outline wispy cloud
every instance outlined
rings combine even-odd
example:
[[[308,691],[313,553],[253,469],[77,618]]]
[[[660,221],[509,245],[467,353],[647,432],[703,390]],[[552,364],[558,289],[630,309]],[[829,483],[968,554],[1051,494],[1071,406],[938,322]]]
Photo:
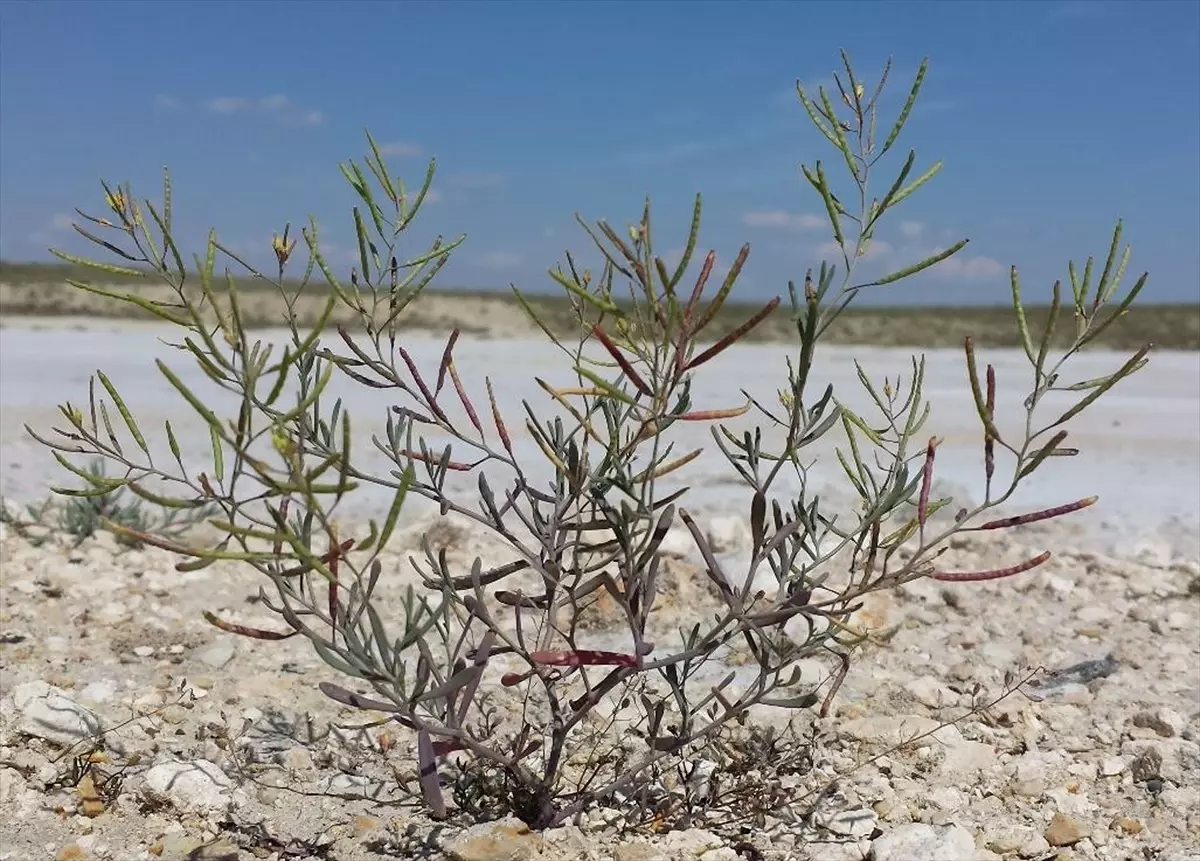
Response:
[[[993,258],[986,256],[967,256],[960,252],[943,261],[935,266],[930,270],[932,275],[945,279],[978,280],[984,280],[997,277],[1003,274],[1005,270],[1005,266]],[[944,249],[939,248],[929,251],[924,257]]]
[[[929,258],[945,250],[949,246],[920,243],[921,238],[930,231],[927,225],[913,220],[899,225],[904,240],[896,244],[877,238],[872,240],[864,257],[870,264],[872,276],[885,274],[878,268],[895,271]],[[1005,266],[990,256],[968,254],[964,249],[924,271],[919,277],[931,277],[939,280],[980,281],[996,278],[1005,272]],[[816,253],[826,260],[840,260],[843,252],[836,242],[828,241],[816,247]]]
[[[808,231],[821,229],[828,226],[828,220],[821,216],[810,213],[792,213],[780,210],[742,212],[740,216],[741,223],[749,227],[795,231]]]
[[[155,107],[164,110],[179,110],[182,106],[182,102],[178,97],[167,94],[157,94],[154,100]]]
[[[321,111],[297,105],[288,96],[280,94],[256,98],[228,96],[212,98],[205,102],[204,108],[211,113],[226,116],[240,114],[264,116],[286,124],[314,126],[324,123],[324,117]]]

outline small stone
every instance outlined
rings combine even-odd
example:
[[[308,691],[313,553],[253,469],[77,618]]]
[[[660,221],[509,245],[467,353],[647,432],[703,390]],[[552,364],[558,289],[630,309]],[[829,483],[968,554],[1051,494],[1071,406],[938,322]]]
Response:
[[[1136,756],[1131,765],[1131,772],[1134,780],[1138,782],[1150,780],[1160,776],[1162,765],[1162,753],[1155,747],[1147,747]]]
[[[1113,820],[1112,826],[1115,828],[1128,835],[1135,835],[1141,832],[1145,826],[1136,818],[1126,816],[1122,816]]]
[[[1027,830],[1023,829],[1018,830],[1010,828],[991,833],[986,839],[986,848],[1001,855],[1015,853],[1028,838]]]
[[[55,855],[55,861],[83,861],[87,858],[87,854],[84,849],[75,843],[69,843],[62,847]]]
[[[1098,774],[1103,777],[1110,777],[1119,775],[1125,771],[1128,766],[1128,761],[1123,757],[1115,756],[1113,757],[1106,757],[1100,764]]]
[[[1087,836],[1088,832],[1086,828],[1073,818],[1056,812],[1043,835],[1051,846],[1071,846]]]
[[[743,861],[743,856],[733,849],[729,847],[720,847],[703,852],[699,857],[699,861]]]
[[[532,857],[537,848],[538,841],[525,824],[511,818],[503,822],[482,824],[467,829],[445,847],[445,856],[453,861],[523,861]]]
[[[1172,611],[1167,616],[1163,623],[1163,627],[1169,630],[1181,630],[1187,627],[1192,620],[1193,616],[1183,611]]]
[[[844,837],[860,838],[869,836],[875,829],[878,818],[877,812],[869,808],[858,809],[828,813],[818,813],[816,817],[816,824],[834,834]]]
[[[1037,834],[1031,839],[1025,842],[1017,851],[1018,855],[1023,858],[1040,858],[1044,857],[1051,847],[1043,835]]]
[[[353,829],[355,837],[360,839],[380,829],[382,826],[379,820],[370,816],[360,814],[354,816],[353,823]]]
[[[939,709],[945,706],[952,705],[957,701],[957,696],[945,685],[937,679],[930,676],[921,676],[906,683],[905,688],[916,700],[931,709]]]
[[[134,655],[141,658],[147,658],[153,656],[155,651],[154,647],[144,645],[142,646],[137,646],[132,650]]]
[[[13,704],[22,716],[17,729],[27,735],[64,745],[70,745],[84,738],[102,733],[103,727],[99,717],[91,711],[73,700],[65,691],[41,681],[33,681],[16,686],[12,691]]]
[[[661,543],[658,552],[663,555],[680,559],[684,559],[698,552],[695,542],[689,531],[683,527],[673,526],[668,530]]]
[[[749,526],[740,516],[716,516],[710,521],[707,536],[712,551],[719,554],[736,552],[748,546],[752,538]]]
[[[171,835],[162,839],[162,856],[165,861],[181,861],[194,856],[204,844],[203,840],[189,835]]]
[[[976,857],[975,841],[970,831],[955,824],[934,826],[923,823],[913,823],[900,826],[871,841],[872,861],[912,861],[919,858],[925,861],[959,861]]]
[[[83,701],[100,704],[108,702],[119,692],[115,681],[105,679],[92,682],[85,686],[79,693],[79,699]]]
[[[277,755],[277,759],[281,765],[293,771],[306,771],[314,768],[314,760],[312,755],[303,745],[293,745]]]
[[[202,812],[223,811],[232,806],[234,800],[232,796],[233,782],[217,765],[207,760],[197,760],[190,762],[168,761],[151,767],[144,775],[144,793],[154,801],[171,803],[178,810],[186,812]]]
[[[1172,709],[1165,707],[1152,711],[1141,711],[1134,716],[1132,721],[1135,726],[1154,730],[1159,736],[1168,738],[1181,735],[1186,725],[1184,718]]]
[[[192,653],[192,658],[197,661],[215,669],[221,669],[235,657],[235,647],[229,639],[222,639]]]
[[[670,861],[663,853],[652,845],[645,843],[621,843],[614,851],[614,861]]]
[[[708,852],[722,847],[722,842],[720,838],[710,832],[700,829],[690,829],[682,831],[670,832],[663,838],[663,851],[672,859],[699,858]]]
[[[240,853],[238,847],[225,838],[219,838],[211,842],[206,842],[185,857],[180,861],[230,861],[230,859],[238,858]]]

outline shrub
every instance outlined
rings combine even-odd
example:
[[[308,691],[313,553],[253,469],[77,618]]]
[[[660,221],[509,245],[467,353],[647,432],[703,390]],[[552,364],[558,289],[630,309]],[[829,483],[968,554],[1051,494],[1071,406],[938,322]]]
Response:
[[[573,375],[568,387],[537,380],[549,400],[516,413],[497,400],[492,380],[464,380],[454,360],[459,332],[451,332],[437,367],[418,367],[398,328],[406,310],[463,240],[437,241],[406,259],[400,248],[433,181],[433,163],[415,194],[389,172],[372,138],[365,162],[340,168],[362,203],[352,210],[360,260],[344,280],[322,255],[315,220],[301,231],[308,258],[298,287],[285,280],[298,243],[287,228],[274,239],[275,272],[260,273],[211,236],[190,277],[174,240],[169,176],[160,207],[104,184],[110,215],[83,218],[115,238],[78,231],[122,258],[118,265],[57,256],[120,277],[158,277],[178,294],[170,305],[80,282],[76,286],[141,306],[185,332],[179,345],[239,405],[228,418],[220,416],[161,359],[157,367],[210,432],[211,468],[187,470],[171,423],[163,429],[173,462],[153,456],[140,427],[106,376],[100,382],[136,447],[122,446],[79,408],[65,404],[66,441],[37,437],[63,453],[94,453],[126,470],[121,479],[98,479],[59,459],[102,493],[119,486],[174,511],[217,505],[218,544],[201,547],[139,535],[186,558],[181,570],[233,559],[253,567],[272,591],[263,598],[284,629],[265,631],[207,614],[220,629],[260,640],[304,636],[328,666],[355,681],[355,689],[323,681],[321,689],[340,704],[384,714],[413,733],[422,793],[433,817],[448,815],[442,787],[449,774],[460,806],[511,811],[537,829],[601,803],[639,816],[703,804],[694,766],[700,751],[724,745],[762,707],[826,712],[864,634],[852,622],[864,596],[924,577],[963,583],[1012,576],[1046,562],[1049,552],[982,571],[945,571],[936,564],[950,537],[966,531],[1003,529],[1078,511],[1094,497],[1015,517],[995,518],[1027,476],[1075,450],[1066,446],[1066,423],[1146,362],[1148,345],[1103,379],[1067,383],[1068,361],[1126,311],[1147,277],[1116,299],[1130,252],[1120,250],[1120,223],[1098,279],[1092,261],[1069,269],[1075,336],[1068,349],[1052,357],[1049,340],[1065,309],[1057,282],[1048,327],[1038,336],[1026,326],[1018,274],[1012,269],[1012,305],[1032,377],[1018,434],[997,430],[995,369],[979,366],[970,338],[964,344],[966,375],[980,423],[987,498],[936,521],[931,516],[954,502],[931,495],[938,439],[923,434],[931,409],[924,393],[924,359],[881,384],[858,372],[878,414],[858,415],[812,373],[821,334],[861,293],[924,272],[960,251],[968,240],[880,278],[855,277],[883,219],[940,171],[940,162],[919,173],[911,151],[891,182],[872,185],[877,164],[896,144],[922,88],[923,64],[895,121],[878,124],[886,70],[870,95],[844,56],[835,94],[796,87],[804,110],[848,175],[836,191],[823,161],[801,168],[828,216],[839,259],[787,286],[796,347],[775,403],[698,404],[693,380],[782,304],[776,297],[727,331],[716,328],[751,249],[744,245],[721,278],[711,251],[695,264],[702,205],[697,196],[685,253],[675,266],[656,255],[650,205],[627,231],[580,221],[599,254],[598,275],[571,256],[549,273],[568,299],[579,337],[564,341],[542,326]],[[488,530],[512,552],[507,564],[456,569],[430,541],[399,607],[383,605],[376,590],[389,576],[381,560],[412,494]],[[751,547],[736,567],[713,550],[688,508],[681,477],[702,452],[675,447],[679,429],[702,422],[744,489]],[[656,601],[672,580],[660,546],[678,521],[696,544],[715,605],[695,610],[678,631],[660,623]],[[352,447],[351,417],[327,388],[336,373],[396,399],[374,444],[395,467],[383,476],[362,469]],[[279,290],[289,332],[283,350],[251,338],[240,318],[236,282],[217,285],[218,252]],[[813,489],[805,450],[835,430],[845,435],[835,454],[858,503],[852,512],[835,512]],[[347,497],[369,488],[385,488],[393,500],[382,519],[360,529],[337,517]],[[622,645],[598,645],[582,622],[597,604],[623,621]],[[327,291],[323,317],[310,331],[297,327],[292,303],[316,281]],[[800,660],[825,656],[836,669],[825,692],[800,680]],[[354,309],[362,330],[327,333],[325,324],[338,304]],[[1050,393],[1077,393],[1074,405],[1043,420]],[[740,650],[745,670],[724,672],[718,664]],[[448,478],[469,475],[476,491],[464,497]],[[514,724],[497,707],[506,700],[520,704]],[[732,421],[746,415],[759,422],[739,432]],[[538,320],[522,291],[514,296]]]
[[[122,481],[111,482],[106,475],[103,459],[94,458],[86,469],[88,486],[81,492],[56,488],[56,493],[66,496],[60,503],[52,496],[39,503],[26,505],[23,518],[19,507],[0,499],[0,521],[8,525],[36,546],[41,544],[54,534],[69,537],[76,546],[106,528],[106,524],[116,524],[119,528],[115,533],[117,542],[133,549],[143,546],[141,534],[151,534],[169,540],[183,539],[190,528],[215,512],[208,506],[189,511],[147,505],[137,497],[129,501]],[[90,492],[104,486],[107,482],[111,489],[100,492]],[[40,527],[42,531],[30,531],[31,526]]]

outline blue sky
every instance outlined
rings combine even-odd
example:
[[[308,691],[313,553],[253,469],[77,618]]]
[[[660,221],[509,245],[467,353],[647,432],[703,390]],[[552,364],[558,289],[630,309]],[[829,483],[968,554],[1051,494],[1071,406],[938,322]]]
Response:
[[[827,83],[845,47],[862,76],[873,80],[890,54],[895,65],[883,116],[892,119],[922,57],[931,59],[923,97],[894,153],[880,165],[877,184],[886,190],[909,147],[917,149],[918,170],[942,158],[943,173],[891,213],[878,235],[872,267],[909,263],[964,236],[973,242],[940,272],[874,294],[875,301],[1004,302],[1009,264],[1021,267],[1030,300],[1041,299],[1072,257],[1103,256],[1115,218],[1124,217],[1135,271],[1151,270],[1147,301],[1200,301],[1200,4],[1193,2],[666,2],[224,2],[43,2],[0,3],[0,257],[47,260],[47,248],[89,249],[69,228],[73,206],[97,213],[103,205],[98,180],[131,181],[136,195],[157,199],[162,165],[174,175],[177,228],[186,251],[199,251],[208,228],[256,261],[267,261],[271,232],[317,217],[331,258],[348,272],[353,252],[352,196],[336,164],[365,154],[364,126],[388,149],[392,171],[417,184],[431,155],[439,159],[436,193],[405,248],[415,255],[435,233],[469,235],[438,283],[448,286],[554,288],[545,271],[570,251],[595,261],[573,213],[619,225],[637,219],[645,194],[652,197],[662,252],[682,247],[694,193],[705,195],[706,217],[700,240],[727,262],[747,240],[753,248],[739,293],[747,300],[775,295],[828,254],[820,201],[797,168],[821,157],[847,197],[845,166],[809,123],[795,96],[794,82]]]

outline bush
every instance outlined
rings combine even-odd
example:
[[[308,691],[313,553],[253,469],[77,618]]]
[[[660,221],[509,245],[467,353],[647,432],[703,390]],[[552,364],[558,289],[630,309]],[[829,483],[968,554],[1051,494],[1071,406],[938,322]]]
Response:
[[[460,808],[514,813],[535,828],[551,827],[596,804],[676,823],[716,795],[696,765],[703,750],[744,751],[743,761],[779,760],[770,732],[748,730],[762,708],[826,713],[864,635],[851,618],[865,596],[921,578],[966,582],[1015,576],[1047,561],[1049,553],[982,571],[941,571],[936,562],[955,533],[1012,527],[1081,510],[1095,498],[1005,519],[988,513],[1010,501],[1025,477],[1066,455],[1067,422],[1146,362],[1147,345],[1107,378],[1067,383],[1069,359],[1122,316],[1146,280],[1116,299],[1130,252],[1120,250],[1119,223],[1101,273],[1069,267],[1075,339],[1054,357],[1050,340],[1064,307],[1057,282],[1048,327],[1038,336],[1026,327],[1018,274],[1012,269],[1012,309],[1033,377],[1016,434],[998,432],[994,368],[980,368],[970,338],[964,344],[967,378],[979,417],[987,490],[984,502],[932,519],[954,500],[931,495],[939,439],[922,434],[932,409],[924,394],[924,359],[880,384],[858,370],[878,414],[857,415],[811,372],[822,333],[861,293],[926,271],[961,250],[968,240],[881,278],[854,277],[885,216],[939,173],[940,161],[919,174],[912,151],[878,197],[869,181],[906,126],[926,72],[923,64],[894,123],[877,124],[886,71],[869,96],[844,57],[835,95],[796,88],[803,108],[848,174],[837,192],[822,161],[802,169],[828,216],[840,259],[787,286],[796,344],[776,403],[706,404],[693,400],[694,379],[782,304],[776,297],[728,332],[713,329],[751,250],[744,245],[721,279],[711,250],[694,267],[702,208],[697,196],[685,254],[673,267],[656,254],[650,205],[628,230],[580,222],[600,254],[598,275],[571,256],[549,273],[570,302],[579,337],[563,341],[543,326],[573,374],[569,387],[538,380],[549,400],[518,415],[496,400],[492,380],[463,380],[454,361],[459,332],[450,333],[439,366],[419,368],[398,333],[405,311],[448,260],[462,237],[406,258],[399,249],[434,179],[433,163],[415,194],[389,172],[370,134],[366,169],[354,162],[340,168],[362,202],[353,211],[360,260],[344,281],[322,255],[315,221],[300,232],[308,255],[299,291],[321,282],[329,294],[320,323],[302,332],[289,310],[297,291],[285,283],[298,244],[287,227],[272,243],[278,266],[271,275],[257,271],[211,236],[190,277],[173,238],[169,176],[160,207],[104,184],[110,215],[82,218],[109,231],[112,241],[78,230],[122,259],[118,265],[57,256],[113,275],[160,278],[179,298],[169,305],[79,282],[74,285],[139,305],[187,333],[179,347],[239,403],[226,421],[160,360],[157,367],[210,431],[212,464],[202,472],[187,470],[171,424],[164,431],[174,464],[154,457],[139,426],[106,376],[99,380],[137,448],[122,448],[79,409],[65,404],[68,443],[37,436],[59,451],[96,454],[126,470],[121,479],[101,479],[60,460],[102,493],[119,486],[171,511],[217,506],[220,541],[211,548],[137,535],[186,557],[181,570],[233,559],[256,569],[273,592],[264,598],[284,629],[259,631],[209,613],[210,623],[235,634],[273,641],[301,634],[332,669],[354,680],[355,689],[325,682],[321,690],[344,706],[383,713],[413,733],[421,791],[434,818],[449,815],[442,788],[449,780]],[[383,606],[376,589],[389,575],[381,561],[412,494],[488,530],[512,551],[508,564],[457,570],[427,539],[418,588],[409,584],[400,607]],[[744,489],[751,547],[737,568],[716,553],[688,510],[681,478],[702,452],[676,448],[676,431],[703,422]],[[680,521],[703,558],[713,605],[697,608],[677,631],[662,622],[655,601],[672,583],[661,543]],[[395,466],[388,475],[372,474],[356,465],[349,413],[326,392],[335,373],[396,398],[375,445]],[[218,252],[279,289],[289,336],[279,355],[242,326],[235,281],[216,282]],[[845,434],[836,457],[859,504],[850,512],[833,512],[812,488],[805,450],[834,430]],[[393,501],[382,519],[359,529],[336,516],[348,497],[366,488],[386,488]],[[584,620],[599,607],[623,621],[622,646],[598,646]],[[801,681],[800,661],[826,657],[835,669],[826,690]],[[355,310],[362,331],[326,333],[326,320],[339,303]],[[1067,411],[1042,419],[1051,392],[1079,394]],[[466,498],[447,480],[456,473],[471,476],[477,490]],[[506,700],[520,704],[515,724],[497,709]],[[739,433],[731,422],[746,415],[760,423]],[[727,673],[718,664],[737,659],[746,669]],[[538,319],[521,290],[513,294]]]
[[[147,505],[138,498],[127,501],[126,489],[120,482],[109,484],[112,489],[97,493],[89,492],[108,483],[103,459],[96,458],[91,461],[86,470],[89,487],[81,493],[58,489],[66,498],[60,502],[52,496],[37,504],[26,505],[23,517],[19,507],[0,499],[0,520],[36,546],[42,545],[51,535],[67,536],[76,547],[106,528],[106,524],[116,524],[120,529],[115,533],[118,543],[134,549],[144,546],[140,534],[151,534],[167,540],[183,539],[190,528],[215,512],[210,506],[188,511]]]

